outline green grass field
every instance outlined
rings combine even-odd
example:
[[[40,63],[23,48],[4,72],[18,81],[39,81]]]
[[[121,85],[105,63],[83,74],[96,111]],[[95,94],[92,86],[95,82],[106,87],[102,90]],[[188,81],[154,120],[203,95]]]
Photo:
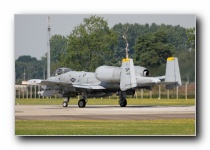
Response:
[[[163,106],[168,106],[181,105],[186,106],[195,105],[195,99],[136,99],[128,98],[127,101],[128,105],[149,105],[154,106],[158,105]],[[15,100],[15,104],[24,105],[61,105],[63,101],[63,99],[61,98],[53,99],[49,99],[45,98],[47,99],[17,99]],[[89,99],[87,105],[118,105],[118,99],[112,99],[106,98],[100,99],[102,98],[97,98],[95,99]],[[74,98],[75,99],[71,99],[69,105],[77,105],[78,101],[78,99]]]
[[[128,120],[123,121],[97,120],[83,120],[77,121],[73,120],[53,121],[43,121],[15,120],[15,135],[137,135],[141,136],[148,135],[184,135],[195,136],[195,119],[173,119],[171,120],[140,120],[126,121]]]

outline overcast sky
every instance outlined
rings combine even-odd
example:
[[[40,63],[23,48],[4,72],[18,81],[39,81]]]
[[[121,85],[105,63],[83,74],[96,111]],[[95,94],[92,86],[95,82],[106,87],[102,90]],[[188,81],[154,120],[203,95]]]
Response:
[[[23,15],[19,14],[15,16],[15,59],[22,55],[30,55],[39,59],[47,52],[47,32],[48,20],[47,22],[48,15]],[[135,23],[144,24],[146,23],[151,24],[151,23],[172,25],[179,25],[186,28],[190,28],[195,27],[196,22],[196,18],[194,14],[186,15],[130,15],[132,14],[126,15],[127,14],[115,15],[108,14],[106,15],[96,15],[104,18],[108,23],[109,27],[113,27],[116,23]],[[64,35],[64,36],[69,35],[74,28],[76,26],[83,22],[83,18],[84,19],[96,14],[87,14],[83,15],[50,15],[51,35],[57,34]]]

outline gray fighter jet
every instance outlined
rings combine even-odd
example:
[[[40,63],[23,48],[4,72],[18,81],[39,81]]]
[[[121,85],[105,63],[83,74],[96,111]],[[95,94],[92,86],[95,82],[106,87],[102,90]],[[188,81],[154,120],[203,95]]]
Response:
[[[60,68],[56,70],[54,74],[50,78],[46,80],[34,79],[29,80],[28,84],[32,85],[37,84],[42,85],[42,90],[38,93],[43,96],[51,96],[56,94],[60,94],[64,98],[63,107],[67,107],[71,97],[79,96],[80,94],[83,98],[78,101],[78,106],[81,108],[85,107],[89,97],[103,97],[110,96],[115,93],[120,97],[119,104],[122,107],[126,107],[127,104],[126,95],[134,95],[136,89],[139,88],[151,89],[154,85],[159,84],[165,84],[166,89],[170,89],[181,85],[181,81],[178,60],[176,57],[169,57],[167,60],[165,76],[154,77],[150,77],[150,73],[148,69],[140,66],[134,66],[132,59],[128,58],[123,59],[121,67],[107,66],[101,66],[97,68],[94,72],[74,71],[68,68]]]

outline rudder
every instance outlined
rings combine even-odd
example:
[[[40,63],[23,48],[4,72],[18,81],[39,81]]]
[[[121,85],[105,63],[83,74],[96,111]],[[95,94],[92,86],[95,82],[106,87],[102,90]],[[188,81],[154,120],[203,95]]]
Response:
[[[126,58],[122,60],[121,72],[120,83],[120,89],[123,91],[125,91],[129,89],[133,88],[137,86],[135,75],[134,65],[133,63],[133,59],[127,58]]]
[[[167,60],[166,68],[165,79],[166,89],[171,89],[177,86],[180,86],[182,84],[181,81],[180,72],[179,67],[178,58],[174,57],[169,57]]]

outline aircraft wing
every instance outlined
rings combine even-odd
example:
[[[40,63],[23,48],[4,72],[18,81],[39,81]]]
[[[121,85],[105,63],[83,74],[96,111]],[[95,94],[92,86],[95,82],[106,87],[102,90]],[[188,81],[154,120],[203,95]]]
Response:
[[[80,89],[95,89],[93,90],[100,89],[105,89],[104,87],[99,85],[85,84],[74,84],[66,82],[54,81],[46,80],[36,79],[32,79],[28,81],[27,84],[32,85],[42,85],[55,86],[53,85],[57,86],[55,85],[60,86],[60,85],[63,86],[69,86]]]
[[[32,85],[73,85],[71,83],[56,81],[45,80],[37,79],[32,79],[28,81],[27,84]]]

